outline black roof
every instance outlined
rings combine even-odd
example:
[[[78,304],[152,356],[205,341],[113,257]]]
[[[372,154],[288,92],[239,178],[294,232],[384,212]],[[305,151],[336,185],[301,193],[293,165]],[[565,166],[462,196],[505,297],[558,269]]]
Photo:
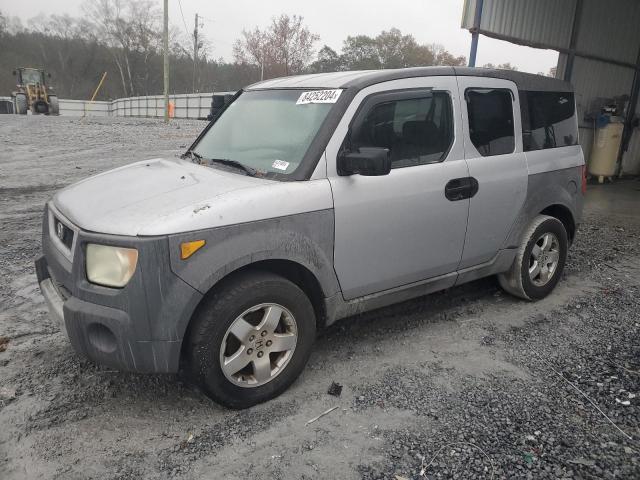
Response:
[[[268,80],[252,85],[246,89],[289,88],[319,88],[343,88],[359,90],[368,86],[387,81],[408,78],[432,76],[469,76],[495,78],[513,81],[520,90],[541,91],[573,91],[572,85],[568,82],[555,78],[509,70],[463,67],[439,66],[432,66],[428,67],[417,67],[398,69],[336,72],[293,76]]]

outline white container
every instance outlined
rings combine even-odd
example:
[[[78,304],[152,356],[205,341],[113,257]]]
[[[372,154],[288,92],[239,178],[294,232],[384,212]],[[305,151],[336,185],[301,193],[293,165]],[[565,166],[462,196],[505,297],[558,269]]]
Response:
[[[589,164],[589,174],[599,177],[601,183],[605,177],[612,177],[615,173],[618,154],[622,137],[624,123],[612,122],[603,127],[596,130],[594,144],[591,152]]]

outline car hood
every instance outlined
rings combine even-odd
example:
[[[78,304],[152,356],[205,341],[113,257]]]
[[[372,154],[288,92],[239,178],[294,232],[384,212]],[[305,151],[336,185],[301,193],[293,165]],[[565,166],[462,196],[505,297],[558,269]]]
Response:
[[[57,210],[75,225],[86,231],[118,235],[148,236],[169,234],[227,225],[328,208],[332,205],[330,188],[327,181],[284,182],[248,176],[230,169],[202,166],[182,159],[153,159],[135,163],[91,177],[63,189],[54,196],[53,203]]]
[[[72,222],[83,229],[96,232],[125,235],[138,235],[151,223],[182,208],[190,206],[194,209],[201,207],[200,203],[236,190],[274,183],[269,180],[255,178],[232,172],[198,165],[188,161],[177,159],[153,159],[135,163],[91,177],[70,186],[57,193],[54,198],[55,207]]]

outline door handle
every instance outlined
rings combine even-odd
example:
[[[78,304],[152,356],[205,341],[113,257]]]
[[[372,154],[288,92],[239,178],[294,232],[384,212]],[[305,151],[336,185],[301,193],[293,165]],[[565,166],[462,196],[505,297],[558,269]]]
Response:
[[[478,191],[479,186],[477,180],[472,177],[463,177],[450,180],[445,187],[445,197],[451,201],[457,201],[473,197]]]

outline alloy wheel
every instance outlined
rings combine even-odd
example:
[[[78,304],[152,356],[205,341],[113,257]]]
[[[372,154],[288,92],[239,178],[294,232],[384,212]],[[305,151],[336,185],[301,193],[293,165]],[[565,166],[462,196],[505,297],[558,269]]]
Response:
[[[250,308],[237,317],[231,324],[225,334],[220,351],[220,364],[225,377],[234,384],[243,387],[257,387],[265,384],[272,380],[283,371],[291,359],[297,343],[298,336],[296,320],[289,310],[282,306],[274,303],[264,303]]]

